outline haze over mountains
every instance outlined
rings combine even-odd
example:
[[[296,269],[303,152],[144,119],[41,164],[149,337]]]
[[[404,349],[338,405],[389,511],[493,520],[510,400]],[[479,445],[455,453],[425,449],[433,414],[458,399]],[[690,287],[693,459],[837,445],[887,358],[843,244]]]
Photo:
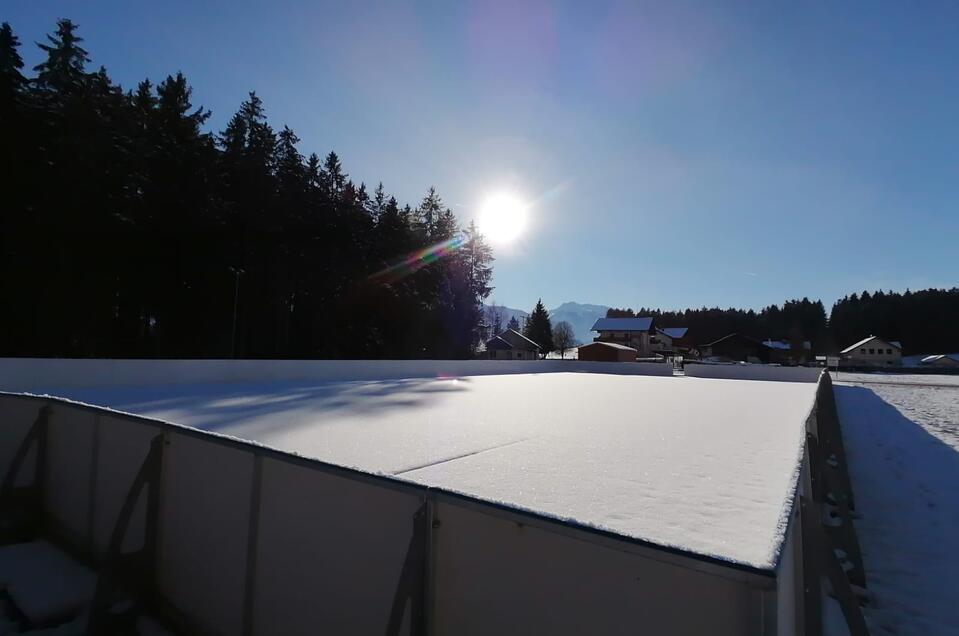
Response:
[[[557,307],[549,310],[550,319],[554,325],[561,321],[567,321],[572,325],[576,340],[580,343],[590,342],[593,338],[590,329],[597,319],[605,316],[609,306],[579,303],[570,301],[563,303]],[[504,327],[514,315],[521,325],[529,315],[529,311],[497,305],[502,313]],[[488,312],[490,305],[486,305]]]

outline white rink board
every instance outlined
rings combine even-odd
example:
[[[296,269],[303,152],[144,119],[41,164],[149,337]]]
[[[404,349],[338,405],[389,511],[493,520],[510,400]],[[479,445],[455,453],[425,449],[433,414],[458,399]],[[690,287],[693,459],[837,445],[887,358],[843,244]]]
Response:
[[[23,392],[47,391],[55,389],[100,388],[200,384],[211,383],[310,381],[315,382],[544,373],[571,372],[635,375],[672,376],[672,366],[664,363],[612,363],[565,360],[507,361],[475,360],[146,360],[0,358],[0,391]]]
[[[256,575],[253,614],[254,633],[261,634],[309,635],[323,633],[346,635],[385,634],[390,611],[413,530],[413,516],[424,501],[415,495],[267,458],[263,460],[261,499],[255,571]]]
[[[161,484],[159,543],[159,589],[184,612],[189,614],[196,628],[205,632],[240,633],[242,624],[254,456],[252,452],[247,452],[188,435],[169,432],[164,450]]]
[[[640,633],[659,634],[747,634],[761,622],[761,615],[744,581],[683,567],[593,543],[442,502],[435,509],[440,525],[435,534],[435,633],[447,635],[526,634],[576,635],[580,634],[629,635]]]
[[[700,364],[692,362],[684,365],[685,375],[688,377],[788,382],[799,382],[816,383],[824,370],[816,367],[785,367],[768,365],[748,364]]]

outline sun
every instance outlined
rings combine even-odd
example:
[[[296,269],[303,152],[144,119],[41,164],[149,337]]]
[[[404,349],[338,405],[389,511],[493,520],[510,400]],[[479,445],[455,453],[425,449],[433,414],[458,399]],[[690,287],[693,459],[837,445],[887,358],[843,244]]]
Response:
[[[522,235],[526,229],[528,222],[528,206],[518,197],[509,193],[496,193],[487,198],[480,209],[477,221],[481,233],[494,245],[504,246],[512,243]]]

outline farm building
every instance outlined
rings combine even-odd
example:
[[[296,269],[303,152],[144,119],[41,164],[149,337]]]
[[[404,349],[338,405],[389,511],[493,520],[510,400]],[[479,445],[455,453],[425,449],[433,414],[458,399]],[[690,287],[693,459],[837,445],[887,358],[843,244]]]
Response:
[[[769,355],[770,349],[757,339],[734,333],[707,344],[701,345],[699,349],[702,356],[738,361],[769,363]]]
[[[637,357],[637,349],[616,343],[595,341],[595,342],[582,345],[577,348],[579,360],[584,361],[619,362],[634,362]]]
[[[900,366],[902,356],[900,343],[896,341],[887,341],[872,335],[843,349],[840,353],[842,364],[849,366]]]
[[[98,624],[119,597],[129,619],[158,633],[345,634],[635,633],[638,624],[651,634],[803,634],[819,628],[825,576],[852,616],[859,609],[848,583],[860,576],[858,553],[846,534],[824,534],[821,509],[828,485],[839,515],[832,528],[849,532],[844,467],[829,378],[801,368],[700,366],[704,377],[673,378],[667,365],[563,362],[417,361],[209,361],[20,360],[0,366],[0,473],[6,475],[4,506],[17,502],[18,544],[0,546],[0,582],[30,624]],[[19,560],[56,572],[63,585],[37,585],[36,567],[9,567]],[[753,381],[724,379],[727,369]],[[835,558],[836,547],[848,554],[844,567]]]
[[[601,318],[596,320],[591,330],[600,334],[593,341],[600,342],[609,342],[623,345],[636,349],[639,357],[643,358],[652,356],[651,336],[655,321],[650,317],[635,317],[633,318]]]
[[[666,355],[675,355],[688,353],[691,347],[688,337],[688,328],[684,327],[669,327],[665,328],[656,328],[654,333],[650,338],[651,352]]]
[[[512,328],[506,330],[486,341],[487,358],[495,360],[534,360],[539,358],[539,345]]]

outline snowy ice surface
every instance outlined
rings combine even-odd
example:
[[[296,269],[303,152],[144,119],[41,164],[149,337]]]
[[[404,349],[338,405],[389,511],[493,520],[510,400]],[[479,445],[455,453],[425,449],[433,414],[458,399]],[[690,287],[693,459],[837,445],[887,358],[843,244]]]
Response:
[[[96,582],[96,573],[80,564],[51,544],[44,541],[34,542],[13,544],[0,547],[0,585],[16,606],[34,625],[73,618],[92,601]]]
[[[873,634],[959,634],[959,477],[959,377],[943,375],[889,375],[840,373],[836,393],[857,507],[856,528],[861,544],[872,602],[864,609]]]
[[[765,569],[775,566],[797,473],[806,418],[814,402],[816,384],[568,373],[289,384],[171,386],[131,389],[47,391],[53,394],[256,441],[282,450],[372,472],[381,473],[607,529],[620,534]]]

